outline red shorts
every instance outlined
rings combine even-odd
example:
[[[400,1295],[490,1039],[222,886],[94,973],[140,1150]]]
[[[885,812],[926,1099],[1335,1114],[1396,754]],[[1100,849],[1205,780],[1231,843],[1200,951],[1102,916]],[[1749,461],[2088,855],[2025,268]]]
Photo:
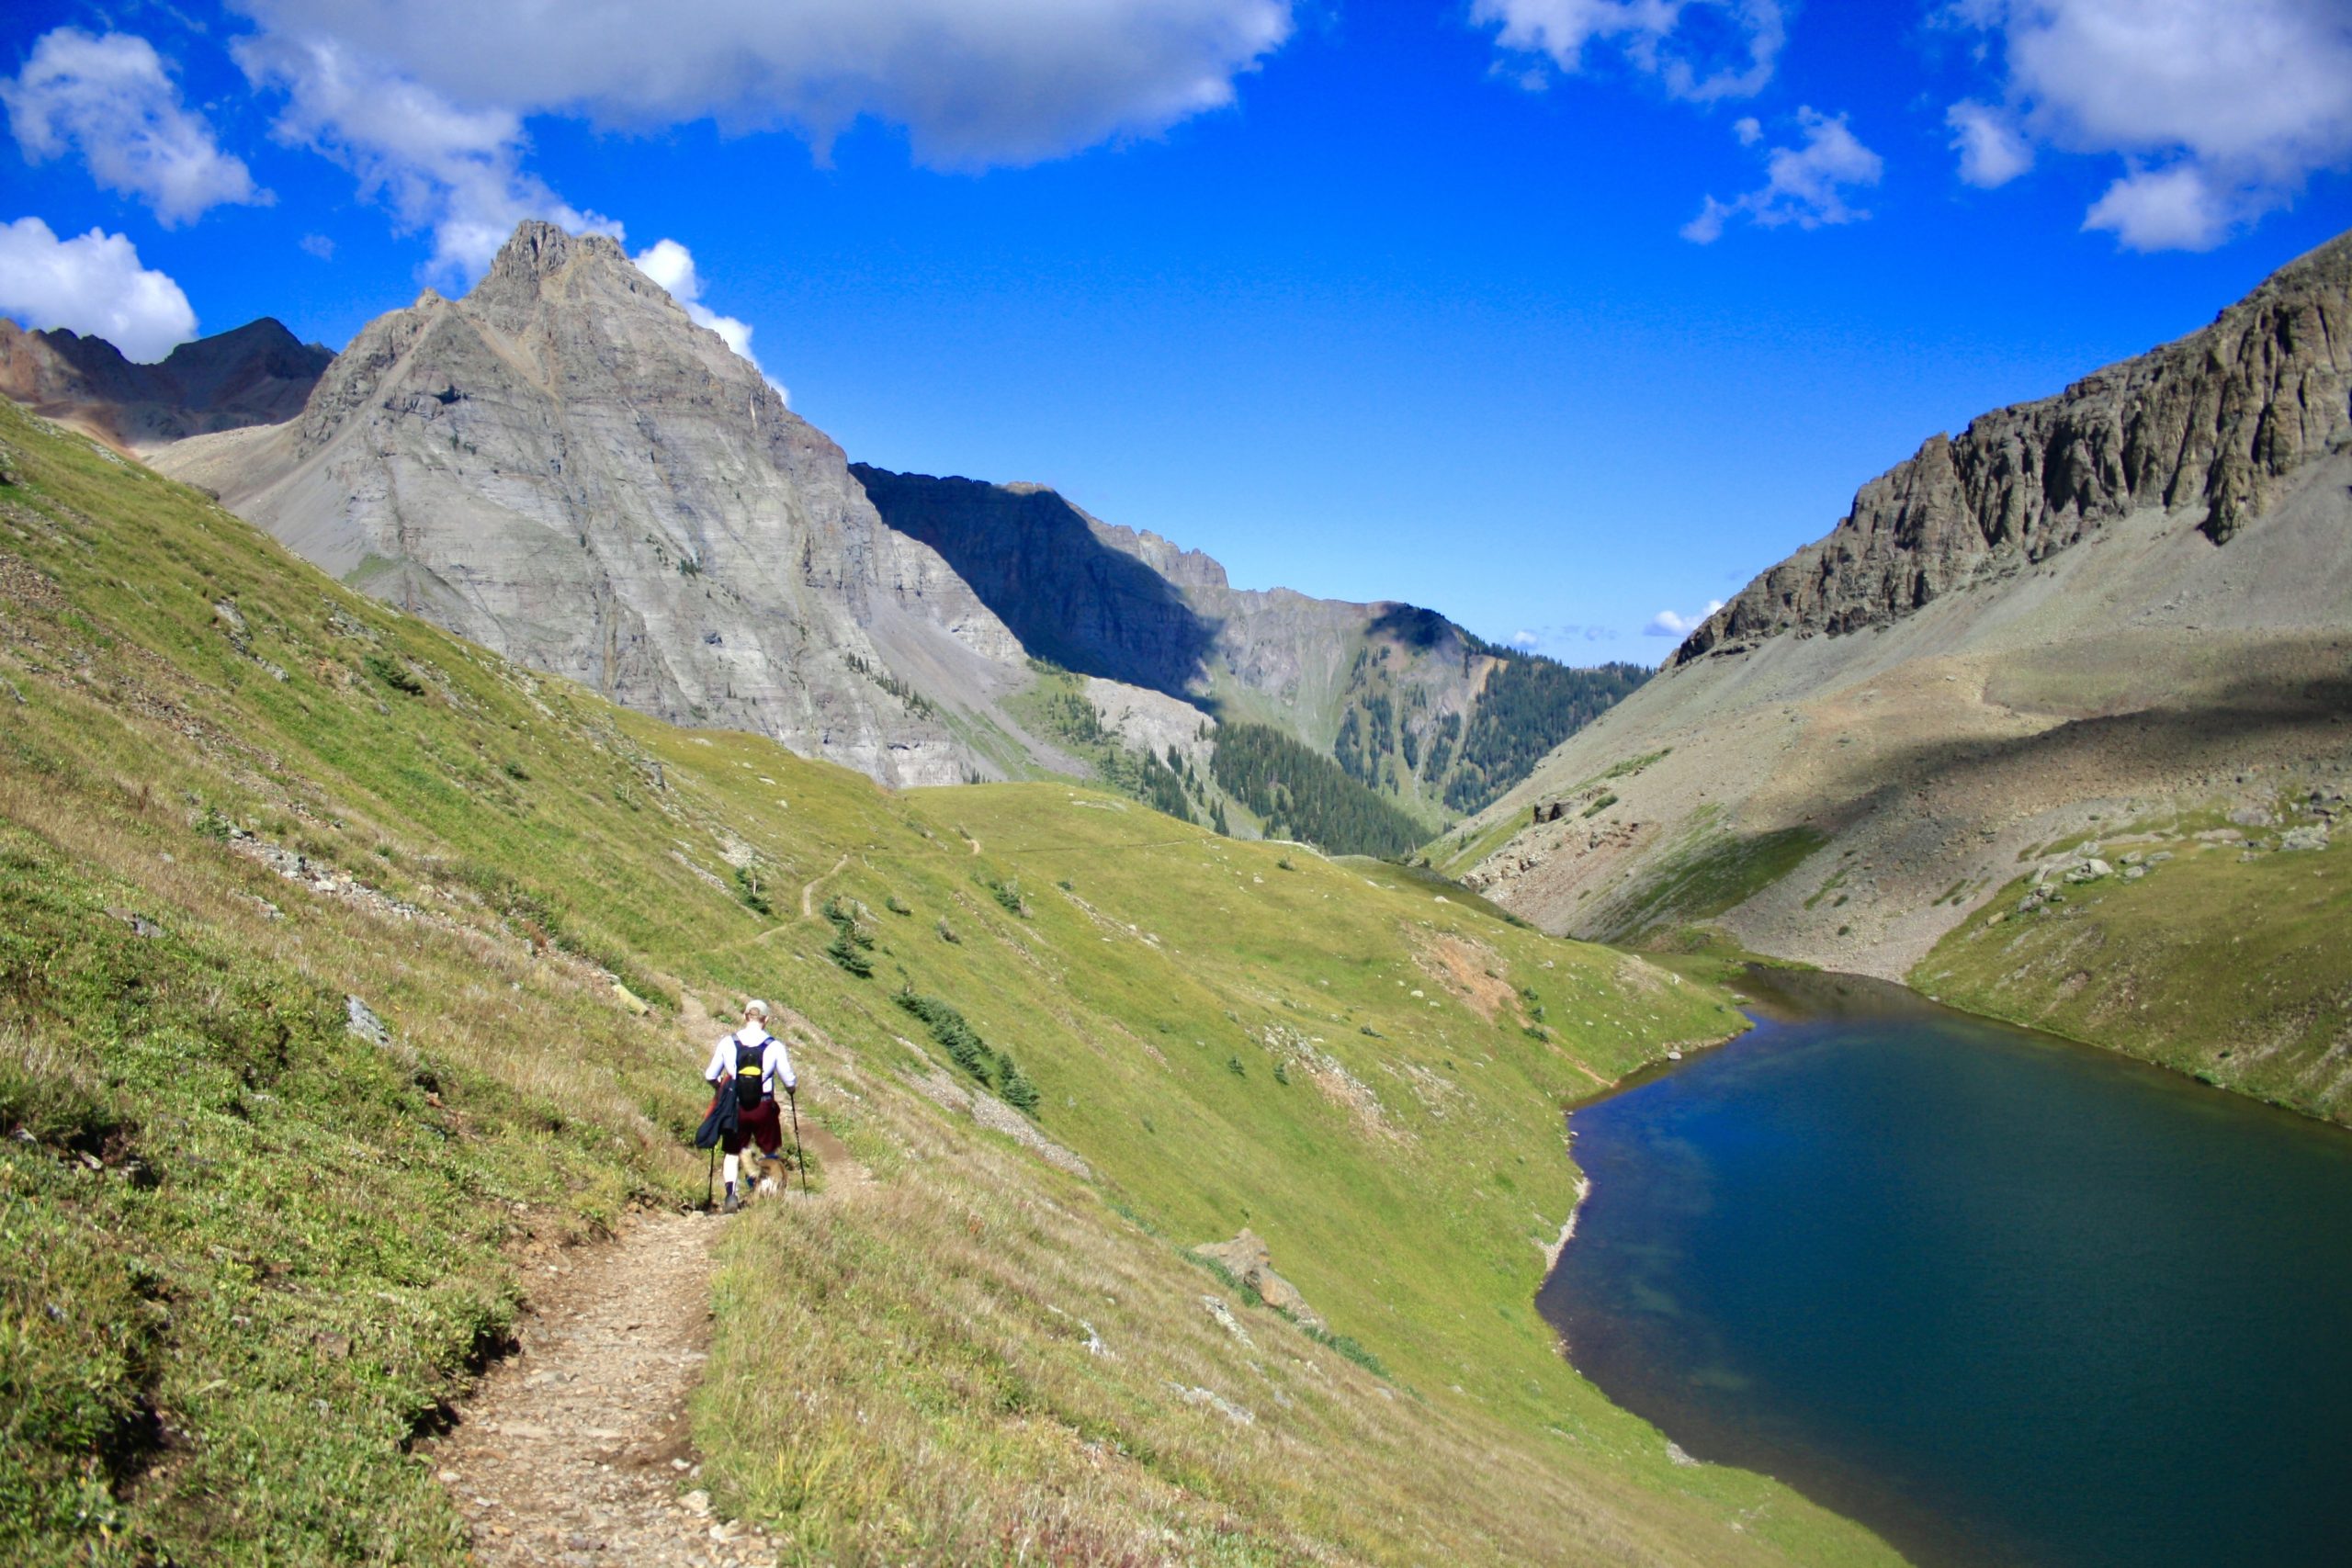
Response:
[[[722,1135],[721,1146],[723,1152],[732,1155],[741,1153],[747,1134],[765,1154],[775,1155],[780,1149],[782,1130],[777,1102],[771,1099],[753,1108],[744,1108],[739,1111],[737,1131]]]

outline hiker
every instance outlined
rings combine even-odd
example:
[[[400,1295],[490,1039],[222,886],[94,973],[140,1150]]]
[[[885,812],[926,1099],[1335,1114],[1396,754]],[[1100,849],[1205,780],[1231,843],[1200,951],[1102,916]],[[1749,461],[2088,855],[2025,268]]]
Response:
[[[721,1134],[725,1193],[722,1212],[732,1213],[739,1207],[740,1156],[747,1133],[756,1144],[763,1162],[779,1161],[782,1133],[775,1095],[779,1084],[787,1096],[797,1093],[797,1081],[786,1046],[767,1031],[768,1004],[754,998],[746,1003],[743,1026],[718,1042],[705,1076],[721,1095],[733,1092],[737,1114],[734,1126]]]

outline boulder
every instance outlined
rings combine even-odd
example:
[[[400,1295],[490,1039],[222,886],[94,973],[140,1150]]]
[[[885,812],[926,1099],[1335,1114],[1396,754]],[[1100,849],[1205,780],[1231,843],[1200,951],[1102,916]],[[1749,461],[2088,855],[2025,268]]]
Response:
[[[1324,1328],[1325,1323],[1295,1288],[1272,1269],[1269,1247],[1252,1230],[1245,1227],[1234,1240],[1221,1244],[1202,1246],[1194,1249],[1199,1256],[1220,1264],[1245,1286],[1255,1291],[1268,1304],[1313,1328]]]

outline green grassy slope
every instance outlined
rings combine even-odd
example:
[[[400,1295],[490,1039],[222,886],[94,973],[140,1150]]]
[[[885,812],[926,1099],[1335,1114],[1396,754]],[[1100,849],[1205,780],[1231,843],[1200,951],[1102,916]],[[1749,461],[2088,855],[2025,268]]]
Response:
[[[2238,841],[2204,841],[2175,832],[2127,832],[2098,846],[2119,866],[2124,854],[2170,854],[2136,881],[2115,876],[2060,888],[2062,900],[2021,913],[2031,882],[2022,877],[1942,940],[1911,973],[1913,986],[1951,1004],[2115,1049],[2312,1115],[2352,1124],[2352,852],[2339,843],[2319,852],[2256,852],[2250,860]]]
[[[398,1457],[511,1320],[540,1247],[700,1188],[684,1142],[712,1009],[755,990],[799,1009],[805,1112],[838,1131],[874,1175],[810,1207],[766,1210],[726,1234],[718,1333],[697,1427],[720,1503],[758,1513],[802,1559],[1885,1561],[1878,1542],[1759,1476],[1669,1464],[1662,1439],[1571,1373],[1531,1300],[1571,1194],[1560,1101],[1732,1020],[1720,995],[1605,952],[1543,939],[1410,881],[1210,834],[1105,793],[1049,783],[894,795],[746,735],[683,733],[524,671],[332,584],[207,502],[0,407],[14,485],[0,488],[0,1556],[32,1562],[456,1560],[455,1518],[421,1465]],[[952,1004],[1039,1089],[1037,1126],[1091,1167],[1075,1178],[919,1091],[961,1072],[893,994],[901,986]],[[1250,1224],[1328,1323],[1335,1347],[1242,1298],[1184,1255]],[[348,1032],[346,994],[392,1025],[387,1045]]]

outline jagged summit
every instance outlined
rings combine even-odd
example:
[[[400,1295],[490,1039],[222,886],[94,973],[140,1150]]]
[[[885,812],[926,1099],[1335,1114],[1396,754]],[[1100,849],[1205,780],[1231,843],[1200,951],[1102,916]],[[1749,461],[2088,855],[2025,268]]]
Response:
[[[297,419],[280,430],[191,443],[158,458],[165,469],[215,486],[232,506],[345,580],[536,667],[562,674],[662,717],[762,731],[893,784],[944,783],[1001,770],[956,731],[949,715],[986,711],[1023,678],[1019,644],[931,550],[883,525],[832,442],[792,412],[756,371],[632,265],[616,242],[534,221],[520,226],[481,282],[459,300],[433,294],[370,322],[327,370]]]
[[[619,265],[630,265],[621,245],[608,235],[592,232],[574,235],[551,221],[527,219],[520,222],[495,256],[485,280],[550,276],[561,271],[576,258],[604,260]]]
[[[476,311],[525,310],[552,294],[580,293],[590,288],[626,294],[645,293],[667,305],[679,321],[686,321],[685,313],[666,293],[636,267],[617,241],[598,233],[574,234],[544,220],[526,220],[501,248],[482,277],[464,298]],[[597,281],[593,287],[584,281],[593,276]]]
[[[1745,650],[1782,632],[1842,634],[1906,616],[1938,597],[2016,573],[2133,512],[2156,507],[2188,515],[2214,544],[2223,544],[2276,500],[2291,471],[2352,436],[2352,234],[2343,235],[2287,265],[2202,330],[2081,379],[2055,397],[1996,411],[1975,419],[1957,439],[1939,434],[1908,460],[1861,488],[1848,516],[1828,536],[1765,572],[1684,640],[1674,662]]]

